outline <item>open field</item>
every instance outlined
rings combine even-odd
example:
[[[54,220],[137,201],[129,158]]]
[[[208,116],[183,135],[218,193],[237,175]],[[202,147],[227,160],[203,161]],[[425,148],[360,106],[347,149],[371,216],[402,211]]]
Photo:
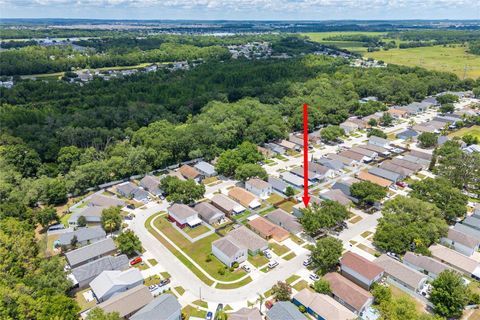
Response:
[[[360,32],[323,32],[303,33],[302,35],[309,37],[313,41],[321,43],[325,45],[335,46],[339,48],[346,49],[353,52],[359,53],[363,53],[367,52],[367,47],[364,47],[362,42],[354,41],[336,41],[324,40],[327,38],[337,36],[357,35],[380,36],[386,35],[384,32],[364,32],[358,31]]]
[[[410,66],[417,66],[432,70],[441,71],[452,72],[461,78],[465,76],[472,78],[476,78],[480,77],[480,56],[470,54],[466,52],[466,47],[452,47],[434,46],[432,47],[426,47],[403,49],[393,49],[386,51],[381,51],[365,53],[366,57],[382,60],[388,63]],[[465,73],[465,67],[467,68]]]
[[[480,126],[478,125],[467,128],[463,128],[450,134],[449,133],[449,137],[456,137],[454,136],[462,137],[469,134],[480,139]]]

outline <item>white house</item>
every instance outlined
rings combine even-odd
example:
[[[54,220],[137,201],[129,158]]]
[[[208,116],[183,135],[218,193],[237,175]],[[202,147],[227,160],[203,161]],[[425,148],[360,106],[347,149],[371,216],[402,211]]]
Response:
[[[168,218],[171,222],[175,222],[179,228],[183,228],[187,225],[192,228],[197,226],[201,224],[202,220],[198,216],[198,212],[186,205],[182,204],[174,204],[167,209],[168,214]]]
[[[126,291],[139,285],[143,284],[143,277],[139,269],[135,268],[131,268],[124,271],[115,270],[109,271],[104,271],[91,282],[90,285],[98,301],[101,302],[107,300],[115,294]]]
[[[391,143],[387,140],[376,136],[370,136],[368,143],[372,145],[373,145],[387,149],[391,149],[390,144]]]
[[[272,192],[272,187],[269,183],[257,178],[252,178],[245,182],[245,189],[256,195],[261,198],[264,199],[268,198]]]
[[[355,131],[359,129],[359,126],[355,123],[351,122],[347,120],[338,126],[344,130],[346,134],[350,134],[350,133]]]
[[[467,256],[471,256],[478,251],[480,243],[478,239],[473,236],[454,229],[450,228],[447,237],[441,238],[441,243]]]
[[[212,253],[222,262],[227,266],[230,267],[236,262],[239,263],[244,262],[248,257],[248,249],[239,243],[232,237],[224,237],[212,242]]]

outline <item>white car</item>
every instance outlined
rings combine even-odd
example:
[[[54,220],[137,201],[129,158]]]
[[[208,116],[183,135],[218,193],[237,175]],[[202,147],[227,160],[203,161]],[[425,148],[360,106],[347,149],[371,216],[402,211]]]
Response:
[[[312,262],[310,258],[307,259],[303,261],[303,266],[309,266],[311,263]]]
[[[272,261],[268,263],[268,268],[271,269],[276,268],[274,267],[278,266],[279,263],[276,261]]]
[[[272,257],[271,253],[267,250],[264,250],[263,253],[266,258],[271,259]]]
[[[246,265],[243,265],[242,268],[245,272],[250,273],[251,271],[251,270],[250,266]]]
[[[310,274],[309,278],[314,281],[318,281],[320,278],[317,274],[313,273],[311,274]]]

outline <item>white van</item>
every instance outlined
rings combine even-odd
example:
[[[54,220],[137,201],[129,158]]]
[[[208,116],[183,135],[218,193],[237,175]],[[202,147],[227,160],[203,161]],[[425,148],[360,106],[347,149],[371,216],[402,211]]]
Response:
[[[278,266],[279,263],[276,261],[270,261],[268,264],[268,268],[271,269],[276,268],[274,267]]]

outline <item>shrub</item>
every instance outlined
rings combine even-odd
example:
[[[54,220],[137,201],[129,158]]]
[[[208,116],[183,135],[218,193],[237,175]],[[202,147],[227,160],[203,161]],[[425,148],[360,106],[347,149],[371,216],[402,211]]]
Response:
[[[234,262],[232,266],[234,269],[238,268],[239,267],[239,263],[238,262]]]
[[[223,275],[225,274],[225,267],[220,267],[218,270],[218,274]]]

